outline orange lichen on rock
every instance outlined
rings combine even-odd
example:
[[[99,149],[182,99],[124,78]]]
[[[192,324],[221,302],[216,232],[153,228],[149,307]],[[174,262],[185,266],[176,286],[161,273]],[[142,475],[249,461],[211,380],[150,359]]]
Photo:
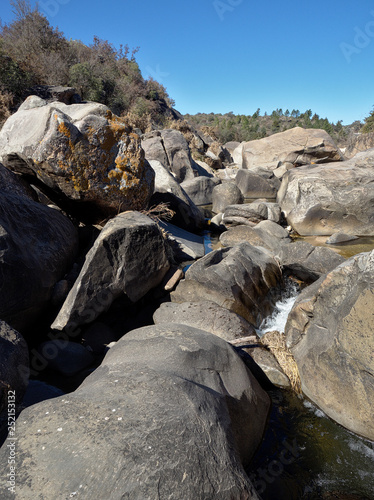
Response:
[[[57,127],[60,137],[53,152],[59,168],[65,175],[68,182],[82,201],[100,198],[102,203],[115,207],[123,206],[127,209],[143,209],[147,204],[152,190],[147,177],[144,156],[139,136],[133,132],[127,122],[108,111],[106,124],[96,128],[90,125],[85,128],[83,133],[78,133],[74,136],[67,123],[55,113],[55,118],[58,123]]]

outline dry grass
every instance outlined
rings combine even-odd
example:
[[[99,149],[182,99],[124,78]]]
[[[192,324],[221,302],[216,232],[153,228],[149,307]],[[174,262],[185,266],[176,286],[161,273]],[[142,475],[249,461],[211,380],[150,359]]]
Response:
[[[301,394],[301,383],[297,365],[293,356],[286,346],[286,342],[285,335],[277,331],[271,331],[263,335],[260,342],[270,350],[277,360],[282,369],[290,381],[292,389],[298,394]]]
[[[176,213],[171,209],[170,209],[168,204],[166,203],[159,203],[158,205],[150,207],[150,208],[146,210],[142,210],[141,213],[145,214],[156,222],[158,223],[162,220],[166,221],[170,221]]]
[[[11,93],[4,91],[0,90],[0,129],[7,119],[11,114],[10,108],[11,108],[13,101],[13,96]]]

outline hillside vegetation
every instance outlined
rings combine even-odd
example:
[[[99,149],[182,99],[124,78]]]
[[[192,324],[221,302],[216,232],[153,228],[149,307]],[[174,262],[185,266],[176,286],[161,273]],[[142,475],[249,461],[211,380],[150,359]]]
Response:
[[[166,108],[174,105],[163,86],[151,78],[144,80],[135,57],[139,47],[132,50],[126,45],[117,49],[108,41],[95,37],[89,47],[79,40],[68,40],[58,29],[51,26],[46,17],[41,14],[37,7],[32,8],[28,0],[11,0],[16,20],[7,25],[0,25],[0,125],[30,92],[30,87],[38,85],[58,85],[75,87],[83,99],[100,102],[106,105],[117,115],[129,114],[137,126],[145,128],[149,120],[163,123]]]

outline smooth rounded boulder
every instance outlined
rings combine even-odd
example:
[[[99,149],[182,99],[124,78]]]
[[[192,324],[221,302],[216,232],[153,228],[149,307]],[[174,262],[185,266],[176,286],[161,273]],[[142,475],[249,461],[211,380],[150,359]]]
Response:
[[[238,338],[247,337],[256,334],[254,327],[242,317],[235,313],[209,300],[198,302],[186,302],[182,303],[168,302],[162,303],[158,309],[154,312],[153,319],[155,324],[166,323],[177,323],[186,325],[209,332],[228,341]]]
[[[241,316],[253,325],[258,326],[266,315],[270,312],[271,304],[269,297],[270,290],[277,285],[281,277],[281,271],[272,254],[263,248],[253,246],[248,243],[242,243],[230,248],[226,248],[213,251],[192,265],[187,271],[184,279],[178,285],[175,291],[171,293],[171,301],[180,303],[192,301],[197,302],[209,300]]]
[[[298,365],[303,392],[331,418],[350,430],[371,440],[374,439],[373,403],[374,397],[374,335],[374,251],[356,255],[337,267],[304,290],[297,299],[288,319],[285,331],[288,345]]]
[[[261,167],[267,170],[274,170],[284,163],[291,164],[295,167],[312,163],[324,163],[344,160],[343,156],[339,149],[326,131],[319,129],[305,129],[300,127],[297,127],[260,139],[247,142],[242,145],[242,168],[249,169]]]
[[[46,500],[62,499],[75,497],[116,500],[140,500],[153,498],[233,500],[241,498],[251,500],[259,499],[245,471],[262,438],[271,401],[233,348],[225,341],[206,332],[182,325],[156,325],[135,330],[127,334],[109,350],[101,366],[87,378],[75,392],[25,408],[18,421],[16,465],[17,475],[17,495],[24,499],[34,499],[41,495]],[[0,498],[9,498],[5,480],[0,486]],[[9,452],[5,444],[0,451],[0,458],[6,463]]]
[[[278,192],[277,200],[289,223],[297,233],[303,236],[312,235],[331,235],[335,233],[345,233],[349,235],[364,236],[374,236],[374,205],[372,201],[374,197],[374,148],[362,153],[357,154],[354,158],[343,162],[330,163],[322,165],[310,165],[290,170],[284,175],[281,186]]]
[[[47,103],[41,99],[31,95],[26,102],[32,98],[32,106],[23,106],[7,120],[0,132],[0,155],[5,166],[18,173],[37,178],[48,190],[50,196],[54,195],[58,201],[72,211],[77,210],[88,219],[101,220],[106,216],[111,216],[128,209],[140,210],[146,208],[154,187],[154,172],[145,160],[139,136],[135,134],[125,120],[114,115],[106,106],[96,103],[84,103],[67,105],[60,102]]]

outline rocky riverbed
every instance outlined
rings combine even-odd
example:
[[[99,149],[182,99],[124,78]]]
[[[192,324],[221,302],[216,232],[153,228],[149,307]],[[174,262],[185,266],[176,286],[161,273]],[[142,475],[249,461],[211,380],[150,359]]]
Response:
[[[374,429],[373,425],[374,377],[374,250],[356,254],[333,251],[360,237],[374,238],[374,149],[361,152],[347,161],[326,132],[297,128],[260,140],[227,147],[192,129],[186,134],[170,128],[142,134],[97,103],[63,103],[30,96],[0,130],[0,364],[3,480],[0,487],[1,498],[56,500],[69,498],[96,499],[255,499],[374,498]],[[269,322],[291,283],[297,294],[286,322]],[[281,349],[261,340],[261,327],[278,325]],[[299,236],[330,239],[325,246],[315,246]],[[214,217],[208,221],[200,207],[211,203]],[[206,235],[210,232],[220,244],[212,249]],[[353,477],[344,478],[350,468]]]

